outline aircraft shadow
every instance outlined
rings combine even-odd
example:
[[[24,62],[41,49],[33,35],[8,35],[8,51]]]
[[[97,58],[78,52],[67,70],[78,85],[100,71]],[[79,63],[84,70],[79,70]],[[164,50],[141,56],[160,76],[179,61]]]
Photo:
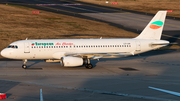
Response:
[[[99,60],[91,60],[91,62],[93,65],[95,69],[97,63],[100,61],[104,62],[107,61],[114,61],[129,60],[133,59],[137,58],[135,59],[140,58],[138,59],[143,58],[147,58],[153,56],[165,54],[172,53],[177,51],[179,50],[173,49],[169,50],[154,50],[147,52],[132,56],[121,57],[119,58],[103,58],[98,61]]]

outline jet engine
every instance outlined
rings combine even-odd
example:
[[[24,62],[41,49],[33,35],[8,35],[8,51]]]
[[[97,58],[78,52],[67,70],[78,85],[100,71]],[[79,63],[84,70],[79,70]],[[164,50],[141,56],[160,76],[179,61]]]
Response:
[[[82,64],[87,64],[87,59],[84,59],[80,57],[73,57],[67,56],[69,57],[62,57],[61,60],[61,65],[65,67],[79,66],[84,65]]]

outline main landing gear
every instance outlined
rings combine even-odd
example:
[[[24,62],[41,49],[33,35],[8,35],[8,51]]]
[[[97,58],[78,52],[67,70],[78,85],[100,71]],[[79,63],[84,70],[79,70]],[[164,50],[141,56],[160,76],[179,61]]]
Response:
[[[24,62],[22,66],[23,69],[26,69],[27,68],[26,63],[27,63],[27,59],[23,60]]]
[[[87,59],[87,64],[85,64],[85,67],[88,69],[92,69],[93,67],[93,65],[91,64],[89,59]]]
[[[93,65],[91,64],[87,64],[84,66],[88,69],[92,69],[93,67]]]

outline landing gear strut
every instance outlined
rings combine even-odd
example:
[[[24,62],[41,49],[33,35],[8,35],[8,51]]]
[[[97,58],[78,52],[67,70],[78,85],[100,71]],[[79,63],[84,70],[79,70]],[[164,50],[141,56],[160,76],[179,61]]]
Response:
[[[93,67],[92,63],[91,65],[89,58],[87,61],[88,61],[86,65],[85,63],[85,67],[88,69],[92,69]]]
[[[24,62],[22,66],[23,69],[26,69],[27,68],[26,63],[27,63],[27,59],[23,60]]]

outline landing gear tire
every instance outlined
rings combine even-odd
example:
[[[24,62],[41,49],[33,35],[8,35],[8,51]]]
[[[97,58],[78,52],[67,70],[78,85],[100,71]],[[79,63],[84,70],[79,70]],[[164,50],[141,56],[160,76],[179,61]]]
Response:
[[[25,69],[28,67],[26,65],[22,65],[22,68]]]
[[[87,64],[84,66],[88,69],[92,69],[93,67],[93,65],[91,64]]]

